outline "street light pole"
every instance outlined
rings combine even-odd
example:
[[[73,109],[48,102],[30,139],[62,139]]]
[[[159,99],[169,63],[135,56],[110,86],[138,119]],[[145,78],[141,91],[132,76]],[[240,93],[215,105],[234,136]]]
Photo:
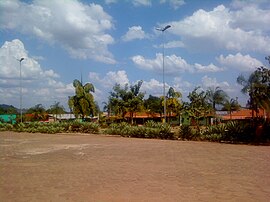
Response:
[[[163,58],[162,56],[163,60],[162,64],[163,72],[163,88],[164,104],[164,123],[166,123],[166,99],[165,84],[165,67],[164,67],[165,65],[164,58],[165,60],[164,55],[164,31],[170,28],[171,26],[172,25],[168,25],[163,28],[159,28],[155,29],[162,32],[162,44],[163,42],[162,49],[163,49],[162,52]]]
[[[22,59],[18,60],[20,63],[20,121],[22,124],[22,78],[21,75],[22,77],[21,72],[21,63],[24,59],[25,58],[20,58]]]

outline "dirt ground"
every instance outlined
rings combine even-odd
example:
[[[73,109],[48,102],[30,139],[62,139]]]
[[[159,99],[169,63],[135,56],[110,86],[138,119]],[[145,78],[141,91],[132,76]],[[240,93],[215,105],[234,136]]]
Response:
[[[140,139],[125,138],[114,136],[75,134],[59,134],[55,135],[0,132],[0,201],[61,201],[86,201],[103,202],[112,201],[119,202],[164,201],[168,202],[176,201],[270,201],[270,146],[257,146],[224,144],[214,143]]]

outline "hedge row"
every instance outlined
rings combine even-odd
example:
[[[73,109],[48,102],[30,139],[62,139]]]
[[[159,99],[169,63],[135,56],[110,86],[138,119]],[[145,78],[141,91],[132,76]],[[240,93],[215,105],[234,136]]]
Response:
[[[103,131],[105,134],[118,135],[125,137],[147,138],[168,139],[193,140],[205,141],[220,142],[242,143],[263,142],[270,142],[270,125],[268,122],[262,121],[255,123],[247,123],[234,121],[209,127],[201,127],[181,126],[178,132],[173,133],[169,124],[165,124],[152,121],[148,121],[142,126],[133,126],[124,122],[117,124],[113,123],[108,128]],[[14,131],[19,132],[42,133],[64,133],[69,132],[88,133],[92,133],[96,134],[100,132],[100,128],[99,124],[90,122],[76,122],[44,123],[39,122],[21,123],[13,125],[6,123],[0,123],[0,131]]]
[[[188,126],[181,126],[178,134],[178,138],[182,140],[196,140],[218,142],[244,143],[268,142],[270,141],[270,124],[264,121],[256,122],[246,122],[232,121],[225,124],[221,124],[207,127],[203,128],[195,128]]]
[[[107,130],[105,130],[105,133],[113,135],[120,135],[124,137],[128,137],[145,138],[149,138],[168,139],[174,139],[174,135],[171,131],[171,128],[169,124],[165,124],[159,123],[152,121],[148,121],[142,126],[131,126],[130,124],[123,122],[119,124],[111,124]]]
[[[75,121],[73,122],[55,122],[49,123],[37,122],[21,123],[13,125],[12,124],[4,123],[0,123],[0,131],[13,131],[20,132],[39,133],[48,133],[52,134],[57,133],[76,132],[85,133],[99,133],[99,125],[95,123],[87,122],[79,122]]]

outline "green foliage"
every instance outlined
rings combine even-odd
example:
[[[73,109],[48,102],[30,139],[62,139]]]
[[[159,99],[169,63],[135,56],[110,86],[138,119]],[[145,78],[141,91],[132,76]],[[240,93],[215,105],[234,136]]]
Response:
[[[187,125],[182,125],[179,130],[178,138],[181,140],[194,140],[195,138],[195,133],[192,131],[191,126]]]
[[[184,108],[187,113],[196,120],[196,124],[199,125],[199,119],[203,118],[211,112],[211,106],[207,101],[207,95],[204,91],[200,90],[200,87],[196,87],[191,93],[189,93],[188,97],[190,101],[190,103],[185,103],[185,104]]]
[[[110,92],[110,95],[108,103],[106,107],[109,112],[115,114],[113,115],[124,117],[128,113],[130,113],[131,123],[133,122],[133,114],[141,109],[143,105],[143,101],[144,93],[141,93],[140,90],[142,83],[140,80],[137,84],[128,86],[128,84],[126,84],[123,88],[119,85],[121,84],[116,84],[113,88],[113,92]]]
[[[223,140],[224,140],[225,135],[227,132],[227,128],[226,124],[221,124],[217,125],[209,126],[204,130],[202,132],[201,139],[204,140],[210,141],[219,142]]]
[[[20,132],[39,133],[47,133],[51,134],[60,133],[72,132],[89,133],[99,133],[99,126],[97,123],[87,122],[81,122],[75,121],[73,122],[57,122],[47,123],[39,122],[19,123],[14,125],[8,124],[1,124],[0,122],[0,131],[13,131]]]
[[[9,123],[1,123],[0,121],[0,131],[9,131],[13,129],[13,125]]]
[[[215,142],[219,142],[242,143],[251,143],[270,142],[270,123],[259,119],[259,121],[251,123],[249,122],[231,121],[225,124],[214,125],[205,128],[203,127],[198,128],[198,127],[192,129],[192,127],[185,125],[181,126],[179,131],[178,138],[182,140],[199,140]],[[260,129],[258,134],[258,128]]]
[[[224,91],[219,87],[215,87],[217,88],[208,88],[208,90],[206,92],[206,98],[211,106],[212,106],[213,109],[216,110],[216,105],[224,105],[225,101],[226,101],[228,96],[225,91]]]
[[[42,104],[39,104],[35,105],[35,106],[28,109],[26,113],[28,114],[37,113],[41,114],[45,113],[45,109]]]
[[[231,121],[226,124],[226,132],[224,133],[223,140],[233,142],[251,142],[252,138],[253,140],[254,133],[250,124],[242,123],[240,123],[236,121]]]
[[[167,139],[174,139],[174,135],[171,131],[171,128],[169,124],[156,123],[152,121],[148,121],[144,126],[131,126],[131,125],[124,122],[123,122],[119,124],[111,124],[110,126],[106,131],[107,134],[118,135],[120,135],[126,137],[146,138],[150,138]]]
[[[17,114],[18,112],[18,111],[14,106],[10,105],[0,104],[0,114]]]
[[[157,113],[162,114],[163,112],[162,100],[161,98],[150,95],[149,94],[149,98],[144,101],[144,106],[148,113],[149,112],[150,114]]]
[[[236,111],[240,109],[241,106],[240,105],[238,102],[237,97],[236,99],[232,98],[230,100],[226,99],[224,105],[223,103],[223,107],[222,110],[229,111],[231,117],[232,111]]]
[[[50,106],[50,107],[47,111],[47,113],[52,114],[56,114],[56,115],[60,114],[64,114],[65,112],[65,110],[63,106],[59,104],[61,103],[59,102],[54,102],[56,103]]]
[[[181,110],[182,105],[180,101],[181,96],[182,97],[181,93],[176,91],[171,87],[170,87],[168,92],[167,95],[166,103],[167,111],[169,114],[174,113],[179,114],[180,112],[180,108]]]
[[[99,125],[97,123],[87,122],[81,122],[75,121],[70,123],[68,128],[69,130],[69,132],[73,132],[88,133],[99,133]]]
[[[95,104],[93,95],[89,92],[94,92],[94,88],[93,84],[89,83],[87,83],[83,86],[81,82],[75,79],[73,83],[73,85],[75,89],[75,96],[70,97],[68,101],[68,104],[77,118],[80,114],[81,115],[83,119],[85,116],[94,115],[96,107]]]
[[[237,81],[239,84],[243,86],[242,90],[241,90],[244,94],[248,94],[249,96],[248,105],[252,110],[257,111],[259,107],[260,108],[264,108],[266,111],[270,112],[270,92],[269,94],[270,88],[270,69],[269,69],[265,67],[258,67],[254,72],[250,74],[248,78],[246,78],[242,75],[238,76]],[[270,64],[269,56],[265,59],[269,61]]]

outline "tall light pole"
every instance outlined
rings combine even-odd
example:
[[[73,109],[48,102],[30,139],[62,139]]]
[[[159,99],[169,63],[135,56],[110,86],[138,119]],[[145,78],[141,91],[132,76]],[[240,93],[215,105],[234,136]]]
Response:
[[[162,46],[163,52],[162,50],[163,54],[162,53],[163,57],[163,61],[162,65],[163,69],[163,88],[164,104],[164,123],[166,123],[166,99],[165,84],[165,74],[164,59],[164,33],[163,35],[164,31],[165,31],[171,27],[171,25],[168,25],[162,28],[159,28],[155,29],[162,32],[162,38],[163,48]]]
[[[21,72],[21,63],[24,59],[23,56],[22,58],[18,60],[20,63],[20,121],[22,124],[22,80],[21,75],[22,77]]]

